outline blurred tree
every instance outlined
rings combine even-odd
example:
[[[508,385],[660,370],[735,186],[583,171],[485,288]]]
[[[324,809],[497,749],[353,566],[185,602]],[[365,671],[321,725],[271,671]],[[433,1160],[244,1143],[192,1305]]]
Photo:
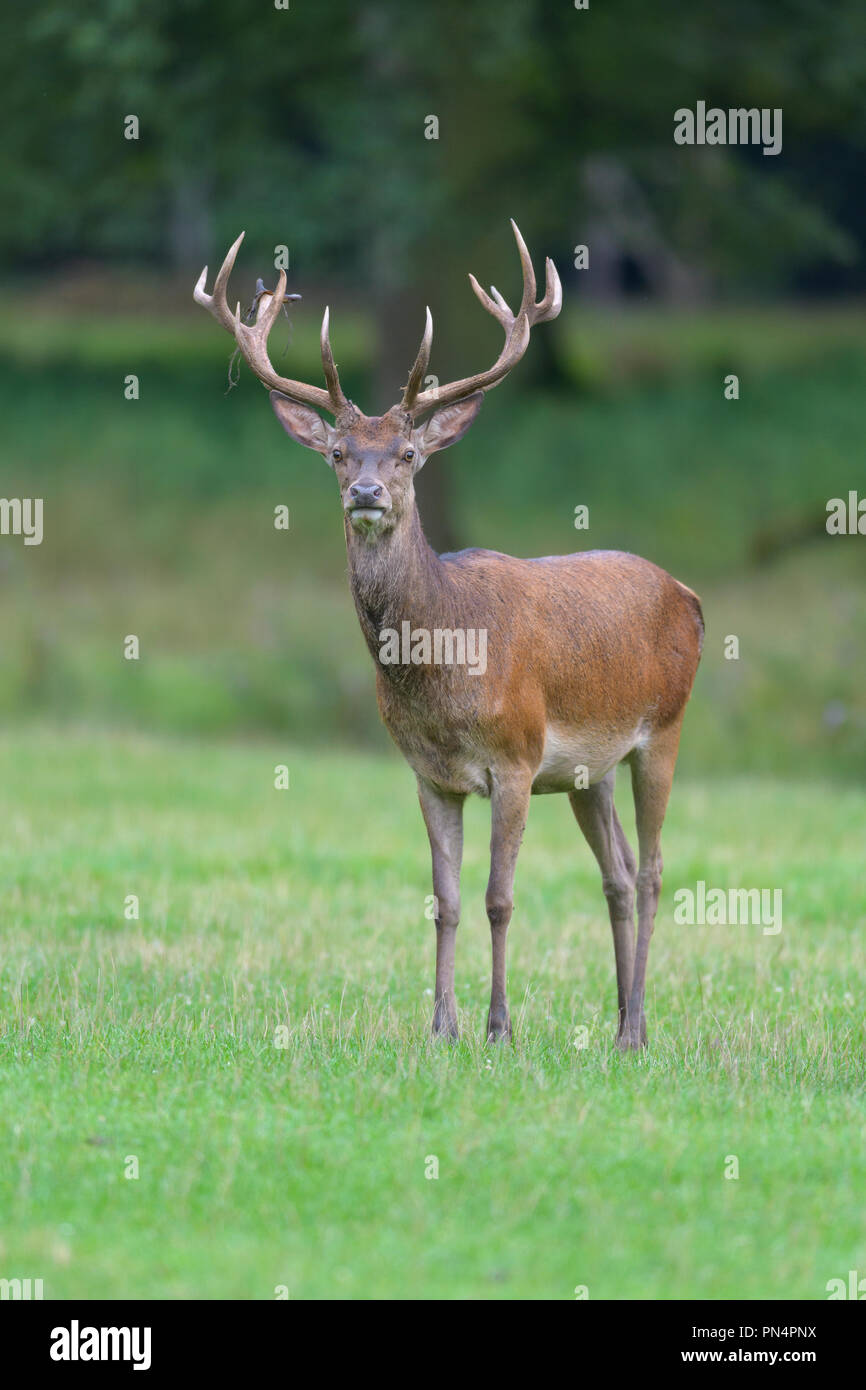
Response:
[[[297,272],[359,288],[375,308],[381,330],[373,398],[380,409],[393,400],[417,349],[425,298],[435,307],[437,332],[432,367],[443,376],[470,369],[498,346],[498,331],[470,301],[464,274],[471,267],[509,294],[516,268],[505,219],[515,215],[537,256],[549,250],[568,269],[576,242],[592,243],[589,273],[570,272],[573,286],[607,295],[621,293],[628,280],[650,293],[676,297],[745,286],[771,291],[814,280],[841,288],[864,283],[856,259],[866,226],[866,196],[852,176],[866,152],[863,100],[866,12],[857,0],[842,0],[819,17],[808,0],[734,0],[712,12],[678,0],[660,8],[629,0],[577,10],[564,0],[442,0],[420,7],[387,0],[250,7],[233,0],[100,0],[85,12],[53,0],[29,12],[7,7],[0,18],[0,67],[7,138],[0,148],[0,249],[9,263],[36,268],[76,256],[195,269],[216,258],[244,225],[262,269],[285,240]],[[673,144],[673,110],[700,100],[720,106],[779,106],[784,112],[784,152],[772,159],[751,148],[684,148]],[[441,546],[455,542],[446,457],[420,477],[434,538]],[[556,334],[549,333],[523,369],[555,380]],[[124,117],[138,116],[139,139],[124,139]],[[425,119],[438,117],[438,139],[425,139]]]
[[[610,198],[617,179],[606,181],[607,219],[630,221],[628,204],[641,204],[637,240],[655,218],[658,239],[709,271],[756,280],[807,259],[850,253],[852,201],[847,159],[834,171],[832,151],[862,151],[866,141],[862,88],[866,62],[866,11],[854,0],[841,0],[817,22],[808,0],[730,0],[722,16],[673,0],[660,13],[635,0],[579,10],[538,0],[444,0],[419,8],[381,0],[359,7],[349,0],[252,11],[235,0],[101,0],[84,15],[58,0],[47,0],[31,13],[4,11],[1,21],[3,101],[10,138],[0,150],[4,198],[0,243],[7,257],[35,262],[77,254],[196,264],[213,237],[222,242],[246,218],[252,238],[272,243],[275,224],[291,212],[291,236],[314,249],[318,265],[349,283],[365,273],[399,288],[415,275],[419,248],[451,263],[516,208],[533,230],[565,249],[594,195],[587,168],[618,168],[625,199]],[[685,149],[672,144],[673,108],[700,99],[712,104],[782,106],[785,124],[784,154],[769,160],[753,149]],[[131,112],[140,118],[140,139],[123,140],[123,118]],[[424,140],[424,119],[439,116],[439,140]],[[817,150],[821,156],[821,198],[813,198]]]

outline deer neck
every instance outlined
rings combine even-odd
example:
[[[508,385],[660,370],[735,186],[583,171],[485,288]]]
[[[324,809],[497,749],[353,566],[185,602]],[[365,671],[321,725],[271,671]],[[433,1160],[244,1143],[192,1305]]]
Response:
[[[356,533],[347,519],[345,525],[351,589],[364,637],[373,657],[378,655],[384,629],[400,631],[403,622],[409,622],[413,628],[434,626],[445,617],[447,581],[444,564],[426,541],[415,502],[394,527],[372,544]]]

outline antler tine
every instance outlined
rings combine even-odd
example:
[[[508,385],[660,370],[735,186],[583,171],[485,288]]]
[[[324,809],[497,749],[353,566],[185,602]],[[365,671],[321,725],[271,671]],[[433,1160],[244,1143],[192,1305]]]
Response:
[[[433,330],[433,323],[430,309],[427,305],[425,327],[418,353],[405,388],[401,404],[403,409],[411,412],[428,368],[432,344]]]
[[[240,247],[245,237],[243,230],[227,253],[215,281],[213,295],[207,294],[205,290],[208,268],[205,266],[194,290],[194,300],[205,308],[230,332],[234,333],[234,316],[229,309],[226,297],[228,281]]]
[[[329,390],[285,378],[276,373],[269,359],[267,348],[268,337],[284,302],[286,279],[285,270],[280,271],[277,288],[271,296],[263,295],[260,300],[258,317],[252,325],[242,324],[239,303],[234,315],[229,308],[226,294],[228,282],[245,233],[241,234],[230,249],[216,278],[212,296],[206,293],[207,266],[203,271],[194,290],[194,300],[208,310],[234,338],[249,366],[264,385],[296,401],[337,415],[347,404],[334,369],[333,379],[326,373]],[[331,389],[335,382],[336,392]]]
[[[513,227],[524,270],[524,291],[518,316],[514,315],[504,298],[495,287],[491,285],[490,296],[483,290],[474,276],[470,274],[469,278],[474,292],[487,311],[501,323],[508,333],[519,316],[525,313],[531,325],[555,318],[561,310],[562,296],[561,284],[552,260],[548,256],[545,263],[546,281],[544,298],[535,304],[536,282],[534,273],[525,243],[518,229],[512,220]]]
[[[512,217],[510,221],[515,238],[521,263],[523,278],[523,291],[521,303],[518,315],[526,314],[532,323],[531,312],[535,306],[536,282],[534,269],[529,251],[516,223]]]
[[[321,356],[324,374],[328,387],[329,394],[336,408],[335,414],[345,409],[349,404],[342,390],[329,338],[329,306],[325,307],[322,321],[320,339]]]
[[[562,305],[562,287],[558,273],[552,260],[548,256],[545,263],[545,296],[535,307],[535,322],[545,322],[554,319],[559,315]]]
[[[489,390],[498,384],[524,355],[529,340],[531,327],[536,323],[553,319],[560,313],[562,299],[561,285],[552,260],[546,259],[545,296],[536,304],[536,278],[529,251],[513,218],[511,222],[520,258],[523,277],[523,288],[520,306],[516,316],[500,293],[492,286],[488,296],[473,275],[468,276],[472,289],[481,304],[502,326],[505,334],[505,342],[498,358],[491,368],[474,376],[423,391],[408,399],[404,395],[404,404],[415,417],[430,409],[450,404],[476,392]],[[409,381],[414,383],[418,362]]]
[[[490,296],[485,292],[473,274],[469,273],[469,278],[473,291],[486,311],[499,321],[503,326],[507,335],[513,326],[515,318],[507,303],[495,287],[491,285]]]

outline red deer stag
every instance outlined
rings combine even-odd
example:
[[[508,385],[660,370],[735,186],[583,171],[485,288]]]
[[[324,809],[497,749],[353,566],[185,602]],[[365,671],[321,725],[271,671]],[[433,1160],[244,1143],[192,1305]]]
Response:
[[[545,296],[538,302],[531,258],[516,225],[512,223],[523,272],[523,294],[516,315],[495,288],[487,295],[470,275],[473,292],[504,330],[504,345],[494,365],[472,377],[422,389],[431,351],[432,321],[428,308],[424,337],[400,402],[378,418],[365,416],[342,392],[329,340],[329,311],[325,308],[320,339],[326,389],[283,378],[271,366],[266,343],[286,293],[284,271],[273,295],[260,298],[257,321],[246,325],[228,306],[225,291],[243,236],[232,246],[208,295],[204,268],[194,296],[232,334],[250,368],[267,388],[278,419],[291,438],[320,454],[333,469],[340,485],[351,588],[364,636],[376,666],[378,704],[384,724],[416,774],[420,803],[431,845],[436,935],[434,1035],[458,1035],[454,974],[464,800],[472,792],[492,800],[491,867],[485,902],[492,936],[492,983],[487,1039],[510,1039],[511,1024],[506,996],[506,934],[512,914],[514,872],[532,794],[564,792],[600,867],[614,939],[619,1011],[617,1043],[633,1050],[646,1044],[644,997],[648,953],[661,884],[660,836],[677,755],[681,724],[699,661],[704,626],[698,596],[655,565],[631,554],[603,550],[526,560],[479,548],[438,556],[424,539],[412,479],[431,455],[458,442],[477,416],[485,392],[499,383],[524,355],[533,325],[554,319],[561,309],[561,286],[553,262],[547,259]],[[614,808],[614,772],[622,760],[631,766],[640,857],[637,865]]]

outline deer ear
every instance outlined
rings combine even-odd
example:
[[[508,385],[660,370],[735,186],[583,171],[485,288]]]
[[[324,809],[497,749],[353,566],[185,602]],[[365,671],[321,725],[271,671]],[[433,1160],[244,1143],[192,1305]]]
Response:
[[[483,391],[478,391],[453,405],[442,408],[431,416],[416,432],[420,451],[425,457],[449,447],[460,440],[476,418],[484,397]]]
[[[311,408],[298,404],[276,391],[271,391],[269,395],[272,406],[278,419],[288,434],[299,443],[315,451],[329,456],[337,432]]]

